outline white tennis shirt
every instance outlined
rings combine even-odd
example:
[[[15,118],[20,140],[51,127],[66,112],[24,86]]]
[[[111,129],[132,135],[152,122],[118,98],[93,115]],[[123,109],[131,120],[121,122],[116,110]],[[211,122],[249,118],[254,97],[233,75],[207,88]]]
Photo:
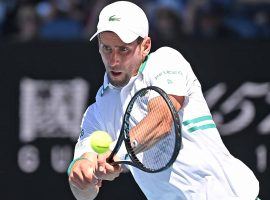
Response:
[[[113,139],[116,140],[119,134],[122,122],[123,114],[131,97],[140,89],[152,85],[160,87],[169,94],[180,96],[185,96],[185,100],[183,108],[179,112],[180,118],[182,122],[182,148],[173,166],[163,172],[152,174],[143,172],[130,166],[130,171],[143,192],[149,200],[254,200],[257,196],[259,192],[259,183],[251,170],[239,160],[232,156],[223,143],[202,93],[201,86],[193,72],[189,64],[179,52],[169,47],[163,47],[150,54],[147,59],[142,65],[137,76],[133,77],[125,87],[121,88],[116,88],[109,83],[105,73],[104,83],[97,93],[96,98],[96,102],[89,106],[84,115],[81,127],[81,134],[76,145],[74,157],[78,157],[83,153],[91,150],[88,139],[90,134],[96,130],[102,130],[110,133]]]

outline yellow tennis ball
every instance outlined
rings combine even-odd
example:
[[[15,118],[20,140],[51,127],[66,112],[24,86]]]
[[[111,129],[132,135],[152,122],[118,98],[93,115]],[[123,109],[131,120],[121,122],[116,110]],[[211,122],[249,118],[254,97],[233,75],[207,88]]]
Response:
[[[112,143],[112,139],[110,135],[107,132],[103,131],[95,131],[91,134],[90,139],[90,144],[92,148],[96,153],[100,154],[104,153],[108,151],[111,143]]]

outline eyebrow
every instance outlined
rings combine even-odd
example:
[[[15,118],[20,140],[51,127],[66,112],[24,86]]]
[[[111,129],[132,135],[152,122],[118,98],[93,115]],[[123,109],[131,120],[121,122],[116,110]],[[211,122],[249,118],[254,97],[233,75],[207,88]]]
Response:
[[[112,46],[118,48],[128,47],[132,47],[132,44],[125,44],[121,45]],[[105,46],[110,46],[110,45],[103,43],[105,42],[100,41],[100,45],[101,44]]]

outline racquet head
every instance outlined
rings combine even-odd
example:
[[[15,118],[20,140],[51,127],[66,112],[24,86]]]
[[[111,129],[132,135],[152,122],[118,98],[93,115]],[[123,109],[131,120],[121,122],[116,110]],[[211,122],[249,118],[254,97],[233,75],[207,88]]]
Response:
[[[160,88],[153,86],[149,86],[138,91],[132,98],[128,105],[123,118],[123,122],[119,138],[113,151],[109,159],[111,162],[113,157],[117,152],[124,140],[128,156],[130,160],[125,160],[114,162],[117,163],[122,163],[134,166],[144,171],[152,173],[162,171],[170,167],[178,156],[181,145],[181,125],[178,113],[174,106],[172,101],[168,95]]]

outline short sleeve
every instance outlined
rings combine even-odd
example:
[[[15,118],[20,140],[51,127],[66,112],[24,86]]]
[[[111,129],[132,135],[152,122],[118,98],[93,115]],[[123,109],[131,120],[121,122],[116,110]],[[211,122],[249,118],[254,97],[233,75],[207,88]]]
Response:
[[[179,96],[188,96],[187,91],[187,69],[189,64],[179,52],[171,48],[167,47],[164,47],[157,50],[153,55],[151,53],[151,60],[149,64],[148,75],[149,80],[151,85],[157,86],[163,89],[166,93]]]
[[[81,156],[83,153],[88,152],[94,152],[90,144],[90,140],[89,135],[90,137],[91,133],[97,130],[103,130],[103,127],[102,127],[100,122],[99,121],[101,120],[98,112],[97,111],[97,106],[95,103],[90,106],[89,106],[84,114],[81,125],[81,132],[77,142],[75,146],[74,159],[75,159]]]
[[[97,106],[95,103],[90,106],[89,106],[84,114],[81,125],[81,132],[80,136],[78,140],[82,140],[87,137],[93,132],[97,130],[103,130],[103,128],[101,125],[100,121],[101,121],[97,107]]]

